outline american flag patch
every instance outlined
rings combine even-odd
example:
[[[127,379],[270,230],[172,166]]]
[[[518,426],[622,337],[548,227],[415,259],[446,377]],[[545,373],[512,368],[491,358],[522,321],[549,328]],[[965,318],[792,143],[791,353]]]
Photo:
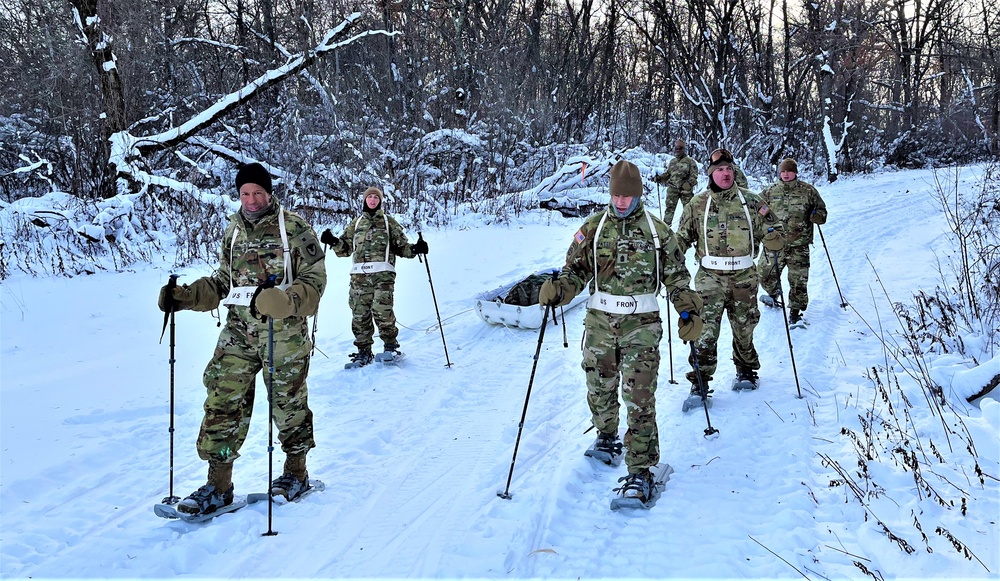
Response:
[[[759,212],[762,216],[766,216],[769,211],[769,209],[767,205],[766,204],[762,204],[759,210]]]
[[[578,231],[574,236],[574,240],[579,244],[583,243],[585,239],[585,235],[581,232],[583,231]]]

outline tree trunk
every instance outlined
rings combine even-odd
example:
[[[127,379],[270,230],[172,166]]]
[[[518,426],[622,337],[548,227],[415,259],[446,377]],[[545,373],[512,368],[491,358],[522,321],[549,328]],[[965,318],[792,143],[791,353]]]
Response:
[[[100,123],[102,130],[102,144],[99,154],[101,160],[108,160],[110,151],[110,136],[125,129],[127,123],[123,85],[116,65],[116,61],[112,48],[112,38],[103,30],[97,10],[97,0],[69,0],[73,7],[79,28],[90,50],[92,60],[96,68],[104,109]],[[98,183],[98,191],[94,193],[101,198],[106,199],[116,195],[114,167],[103,162]]]

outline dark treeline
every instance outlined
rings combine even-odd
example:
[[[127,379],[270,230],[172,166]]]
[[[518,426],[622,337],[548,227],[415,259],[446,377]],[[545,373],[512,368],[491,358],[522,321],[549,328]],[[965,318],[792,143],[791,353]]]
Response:
[[[838,174],[870,171],[886,165],[907,167],[968,162],[1000,155],[1000,17],[994,0],[431,0],[353,1],[329,0],[6,0],[0,10],[3,93],[0,97],[0,196],[5,201],[56,190],[95,200],[149,187],[172,196],[193,191],[227,191],[236,162],[258,160],[269,164],[301,209],[340,212],[370,183],[393,184],[404,207],[474,203],[531,186],[574,153],[642,148],[666,152],[673,138],[685,138],[696,160],[720,144],[731,148],[750,173],[770,174],[781,156],[795,156],[806,170],[835,180]],[[164,133],[201,116],[221,99],[302,54],[302,66],[171,139]],[[327,33],[357,14],[337,39],[344,46],[315,54]],[[123,138],[136,138],[126,165],[114,150]]]

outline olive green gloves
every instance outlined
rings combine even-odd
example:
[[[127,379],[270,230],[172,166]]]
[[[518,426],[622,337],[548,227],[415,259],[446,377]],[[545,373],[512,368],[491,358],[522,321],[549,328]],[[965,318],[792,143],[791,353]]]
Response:
[[[258,312],[262,315],[276,319],[283,319],[292,316],[295,312],[295,306],[293,298],[289,293],[276,287],[263,289],[256,298],[255,306]]]
[[[543,283],[539,291],[539,304],[543,306],[564,306],[570,303],[577,294],[576,288],[568,279],[560,278],[547,280]]]
[[[763,239],[763,244],[766,249],[770,251],[781,251],[784,247],[784,239],[780,231],[774,229],[770,229]]]
[[[158,302],[158,306],[161,311],[165,313],[172,311],[179,311],[190,307],[183,307],[182,302],[187,289],[183,287],[179,287],[172,284],[167,284],[162,287],[159,293]]]
[[[161,288],[158,299],[158,305],[161,311],[167,313],[170,309],[169,298],[173,298],[173,311],[191,310],[205,312],[218,308],[221,300],[221,295],[214,285],[209,277],[204,277],[194,281],[191,285],[175,286],[170,291],[170,283]]]
[[[677,293],[673,301],[675,310],[681,315],[678,319],[678,335],[681,340],[687,342],[693,342],[700,338],[703,327],[703,321],[700,314],[703,307],[703,300],[698,293],[689,289],[684,289]]]

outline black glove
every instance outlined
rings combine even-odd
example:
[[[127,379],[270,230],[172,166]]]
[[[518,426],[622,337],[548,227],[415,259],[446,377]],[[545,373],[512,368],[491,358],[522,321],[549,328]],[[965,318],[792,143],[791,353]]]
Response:
[[[424,255],[428,254],[428,250],[429,250],[427,242],[421,237],[417,241],[415,244],[411,245],[411,252],[415,255],[424,254]]]
[[[337,245],[340,241],[338,237],[334,236],[330,230],[326,228],[323,232],[320,237],[320,241],[324,244],[331,247]]]

